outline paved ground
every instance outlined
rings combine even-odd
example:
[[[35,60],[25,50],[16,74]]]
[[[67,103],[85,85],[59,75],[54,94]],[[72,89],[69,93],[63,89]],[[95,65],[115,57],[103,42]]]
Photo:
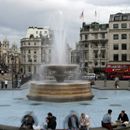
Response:
[[[114,87],[114,80],[105,80],[107,81],[103,80],[96,80],[95,83],[95,85],[92,85],[93,88],[98,89],[104,90],[108,90],[117,89]],[[121,80],[120,82],[119,80],[119,88],[116,88],[119,90],[130,90],[130,81],[126,80],[125,81]]]
[[[114,84],[114,80],[105,80],[107,81],[103,80],[96,80],[95,83],[95,85],[92,85],[92,88],[104,90],[110,90],[115,89]],[[22,89],[24,85],[23,85],[19,88],[12,88],[11,75],[5,75],[7,74],[3,75],[0,75],[0,81],[4,80],[2,81],[6,80],[4,79],[8,80],[8,88],[6,89],[4,87],[4,91],[5,90],[20,89]],[[119,82],[119,86],[118,90],[130,90],[130,80],[124,80],[126,81],[120,80]],[[0,83],[0,90],[1,88],[1,81]]]

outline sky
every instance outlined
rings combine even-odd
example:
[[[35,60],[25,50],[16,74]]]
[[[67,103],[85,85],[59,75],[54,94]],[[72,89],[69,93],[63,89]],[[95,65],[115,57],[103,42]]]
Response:
[[[66,40],[73,49],[75,47],[75,43],[79,41],[79,37],[80,29],[81,26],[83,21],[87,23],[88,24],[95,21],[101,23],[108,23],[110,14],[115,14],[120,12],[125,13],[130,13],[130,0],[0,0],[0,41],[2,41],[6,38],[11,42],[9,43],[13,43],[15,42],[19,47],[20,45],[20,39],[24,38],[26,34],[27,28],[30,26],[42,27],[46,27],[53,28],[55,24],[59,24],[59,17],[62,18],[63,24],[64,22],[63,27],[66,34]],[[83,11],[83,13],[84,19],[81,19],[80,16]]]

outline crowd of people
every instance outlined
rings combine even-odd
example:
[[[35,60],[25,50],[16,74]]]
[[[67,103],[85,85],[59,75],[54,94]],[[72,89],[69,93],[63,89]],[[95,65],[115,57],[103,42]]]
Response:
[[[64,123],[66,123],[69,130],[86,130],[88,129],[90,125],[90,121],[89,116],[88,117],[85,113],[81,113],[81,115],[79,119],[76,113],[77,112],[72,111],[70,115],[66,117],[66,119]],[[24,128],[33,130],[38,127],[34,127],[38,125],[36,117],[34,116],[32,112],[30,112],[27,114],[23,117],[22,117],[20,129],[22,130],[22,128]],[[39,129],[51,130],[55,130],[57,125],[57,121],[55,116],[50,112],[47,115],[47,116],[43,125],[42,128]]]
[[[78,117],[76,112],[75,111],[71,111],[71,112],[66,118],[64,122],[64,129],[71,130],[89,130],[90,126],[91,126],[90,122],[90,118],[87,114],[83,113],[81,113],[80,117]],[[38,123],[35,116],[34,116],[32,112],[31,112],[27,114],[22,118],[21,125],[20,129],[21,128],[33,129],[31,130],[35,129],[36,127],[34,128],[34,124],[36,126],[38,125]],[[47,118],[46,116],[44,124],[41,129],[40,127],[39,129],[50,130],[55,130],[57,126],[57,121],[55,116],[50,112],[47,114]],[[113,129],[116,125],[114,123],[113,124],[111,119],[112,111],[110,108],[107,113],[103,116],[103,118],[101,122],[101,126],[108,129],[109,130],[113,130]],[[120,122],[120,126],[124,127],[129,123],[129,119],[127,114],[126,114],[124,110],[122,110],[118,117],[116,122]]]

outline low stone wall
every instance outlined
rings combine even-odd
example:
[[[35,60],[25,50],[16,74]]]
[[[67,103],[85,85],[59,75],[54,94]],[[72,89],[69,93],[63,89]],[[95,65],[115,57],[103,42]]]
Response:
[[[0,130],[28,130],[24,128],[20,128],[15,126],[4,125],[0,124]]]
[[[0,130],[26,130],[28,129],[21,128],[14,126],[4,125],[0,125]],[[130,130],[130,126],[126,127],[119,127],[113,129],[115,130]],[[90,130],[108,130],[106,128],[100,127],[97,127],[93,128],[88,129]],[[63,129],[55,129],[58,130],[65,130]]]

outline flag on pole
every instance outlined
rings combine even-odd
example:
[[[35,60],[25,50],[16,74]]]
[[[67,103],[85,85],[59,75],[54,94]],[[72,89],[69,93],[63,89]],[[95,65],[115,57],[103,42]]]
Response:
[[[83,10],[80,16],[80,19],[84,19],[84,12]]]
[[[95,9],[95,17],[97,17],[97,11]]]

